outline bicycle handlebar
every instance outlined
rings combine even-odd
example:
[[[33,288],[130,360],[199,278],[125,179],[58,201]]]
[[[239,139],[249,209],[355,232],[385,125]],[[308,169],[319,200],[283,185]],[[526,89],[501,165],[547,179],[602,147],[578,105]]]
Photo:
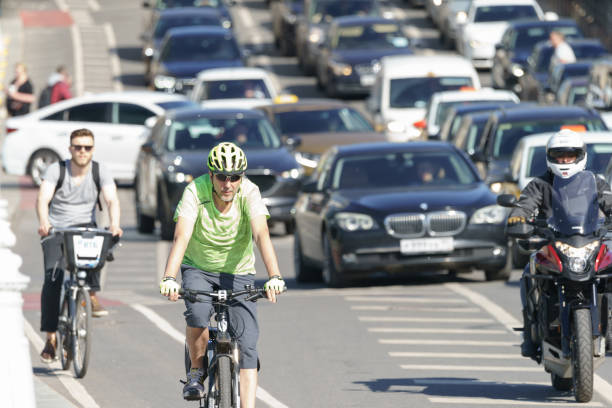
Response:
[[[207,296],[225,302],[246,294],[249,295],[244,299],[247,301],[257,301],[258,299],[266,297],[266,291],[263,287],[257,288],[247,285],[244,290],[237,291],[229,290],[204,291],[179,288],[179,294],[181,298],[186,298],[191,301],[194,302],[198,301],[197,295]]]

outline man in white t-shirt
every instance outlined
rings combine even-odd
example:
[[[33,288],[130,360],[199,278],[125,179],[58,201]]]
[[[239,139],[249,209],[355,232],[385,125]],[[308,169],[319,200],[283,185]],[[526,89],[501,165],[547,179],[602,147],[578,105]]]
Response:
[[[572,63],[576,61],[575,55],[572,49],[569,44],[565,41],[565,37],[561,32],[557,31],[552,31],[550,34],[550,41],[555,50],[551,59],[551,67],[553,67],[557,64],[561,64]]]

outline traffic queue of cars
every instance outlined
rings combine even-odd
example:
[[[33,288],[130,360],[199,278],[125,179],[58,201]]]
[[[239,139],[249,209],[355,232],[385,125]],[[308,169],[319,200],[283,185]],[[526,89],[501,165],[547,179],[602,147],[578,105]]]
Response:
[[[340,100],[303,98],[283,92],[273,72],[248,66],[251,53],[237,41],[228,0],[157,0],[144,3],[150,10],[142,37],[144,74],[152,91],[99,94],[71,99],[7,121],[7,136],[1,153],[5,173],[29,175],[38,183],[47,164],[66,157],[65,138],[76,127],[90,127],[96,135],[96,157],[108,164],[116,179],[134,182],[138,232],[153,233],[158,222],[162,239],[173,239],[173,214],[185,186],[206,170],[202,159],[218,142],[233,141],[245,151],[249,165],[246,176],[258,186],[271,214],[270,222],[283,224],[286,233],[293,233],[296,280],[303,282],[323,279],[328,286],[341,286],[356,278],[444,269],[454,273],[476,268],[484,270],[487,280],[507,279],[513,266],[520,267],[525,257],[503,236],[507,210],[495,204],[498,193],[517,193],[542,167],[542,147],[546,136],[565,127],[589,133],[589,168],[611,178],[612,135],[605,123],[612,104],[612,64],[599,40],[585,39],[575,23],[544,12],[535,0],[445,0],[424,2],[435,24],[440,24],[443,45],[456,45],[462,55],[422,53],[401,22],[392,18],[379,0],[272,0],[269,4],[276,46],[283,55],[296,54],[299,67],[330,97],[365,97],[365,113]],[[552,30],[565,34],[578,62],[551,66],[554,47],[547,41]],[[494,89],[482,88],[477,68],[489,67]]]

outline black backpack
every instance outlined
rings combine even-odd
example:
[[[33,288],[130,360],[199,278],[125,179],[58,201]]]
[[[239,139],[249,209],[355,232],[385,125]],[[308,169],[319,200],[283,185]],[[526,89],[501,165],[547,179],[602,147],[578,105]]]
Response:
[[[38,103],[38,108],[41,108],[45,106],[50,105],[51,101],[51,97],[54,86],[47,85],[41,92],[39,96]]]
[[[97,204],[100,211],[102,211],[101,203],[99,197],[101,188],[100,184],[100,180],[99,163],[96,161],[92,161],[92,173],[93,179],[97,189]],[[60,168],[60,172],[58,180],[55,187],[54,196],[57,191],[62,185],[65,178],[66,170],[66,161],[59,161]]]

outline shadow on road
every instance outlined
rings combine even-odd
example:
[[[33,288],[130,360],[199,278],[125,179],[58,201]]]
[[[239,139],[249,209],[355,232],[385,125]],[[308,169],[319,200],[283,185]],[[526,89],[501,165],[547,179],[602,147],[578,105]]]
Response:
[[[116,52],[120,59],[130,61],[140,61],[143,59],[142,52],[142,47],[119,47],[111,51]]]

